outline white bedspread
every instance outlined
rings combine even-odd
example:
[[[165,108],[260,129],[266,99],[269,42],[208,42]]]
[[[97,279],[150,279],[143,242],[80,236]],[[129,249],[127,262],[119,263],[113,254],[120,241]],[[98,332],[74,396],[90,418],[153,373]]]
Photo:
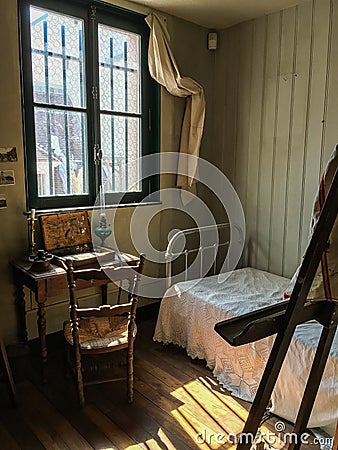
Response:
[[[165,343],[173,343],[185,348],[190,357],[205,359],[209,368],[213,369],[213,373],[222,385],[236,396],[249,401],[253,401],[261,377],[274,340],[274,335],[253,343],[238,347],[230,347],[214,330],[214,325],[223,320],[273,304],[283,299],[283,293],[288,286],[290,280],[270,273],[251,268],[237,269],[222,283],[217,282],[218,276],[201,279],[196,285],[196,280],[179,283],[169,288],[162,301],[153,340]],[[321,329],[317,323],[306,323],[297,328],[272,396],[272,412],[292,422],[295,420]],[[332,435],[338,416],[338,336],[336,336],[309,423],[309,427],[323,427]]]

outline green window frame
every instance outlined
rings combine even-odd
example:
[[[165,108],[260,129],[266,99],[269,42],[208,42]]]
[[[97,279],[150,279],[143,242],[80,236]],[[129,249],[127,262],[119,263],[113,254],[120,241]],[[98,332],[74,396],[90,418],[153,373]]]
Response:
[[[141,174],[147,172],[142,156],[159,152],[159,87],[149,74],[147,59],[149,29],[142,15],[100,2],[51,0],[19,0],[19,17],[24,137],[26,170],[27,206],[39,210],[84,208],[93,206],[101,184],[105,185],[106,205],[138,203],[159,189],[159,175],[153,175],[143,179]],[[159,200],[153,194],[151,200]],[[140,177],[139,184],[133,181]],[[129,165],[131,158],[135,163]]]

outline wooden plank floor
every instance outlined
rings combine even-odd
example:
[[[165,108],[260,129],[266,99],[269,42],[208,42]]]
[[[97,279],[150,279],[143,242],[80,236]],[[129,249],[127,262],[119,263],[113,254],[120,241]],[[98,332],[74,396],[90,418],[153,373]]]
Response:
[[[4,385],[0,384],[0,450],[30,450],[51,449],[60,450],[95,449],[99,450],[122,449],[147,449],[151,450],[166,449],[191,450],[200,449],[235,449],[236,445],[227,441],[242,430],[249,404],[232,397],[218,385],[203,361],[192,361],[183,350],[175,346],[163,346],[152,341],[155,320],[146,320],[139,324],[139,331],[136,346],[134,403],[130,406],[126,401],[125,383],[121,382],[86,387],[86,406],[81,412],[78,408],[72,380],[64,378],[62,351],[55,349],[49,352],[48,369],[48,383],[44,385],[39,384],[37,355],[32,354],[29,359],[32,368],[29,378],[17,382],[18,408],[9,407],[7,394]],[[278,419],[272,416],[261,428],[262,433],[277,433],[274,426]],[[320,447],[314,443],[302,446],[302,450],[316,450]],[[270,448],[287,448],[282,441],[278,441]],[[292,432],[291,425],[286,423],[286,431]]]

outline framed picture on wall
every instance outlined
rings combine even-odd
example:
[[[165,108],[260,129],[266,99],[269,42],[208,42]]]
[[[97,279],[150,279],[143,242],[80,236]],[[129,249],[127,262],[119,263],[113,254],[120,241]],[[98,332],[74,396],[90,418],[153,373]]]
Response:
[[[14,185],[15,183],[14,171],[12,170],[1,170],[0,173],[0,184],[1,186],[10,185]]]
[[[16,147],[0,147],[0,162],[15,162],[19,159],[17,157],[17,152]]]
[[[7,207],[7,200],[5,195],[1,194],[0,195],[0,209],[8,208]]]

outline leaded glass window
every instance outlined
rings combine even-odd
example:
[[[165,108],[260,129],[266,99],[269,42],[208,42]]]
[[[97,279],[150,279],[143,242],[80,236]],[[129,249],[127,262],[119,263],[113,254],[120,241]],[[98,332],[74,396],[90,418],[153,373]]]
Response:
[[[83,20],[62,14],[57,14],[47,10],[31,6],[30,13],[31,47],[34,111],[35,133],[35,153],[37,172],[40,180],[38,184],[38,197],[48,196],[79,195],[88,193],[88,158],[86,137],[87,115],[85,110],[86,96],[83,44],[84,27]]]
[[[157,179],[140,180],[143,169],[140,157],[158,150],[158,129],[152,125],[158,123],[157,89],[148,72],[147,63],[147,44],[148,30],[142,16],[109,6],[95,5],[87,6],[83,3],[48,0],[20,0],[23,86],[24,90],[24,114],[27,178],[28,206],[41,209],[92,205],[101,184],[105,183],[108,199],[113,205],[115,193],[125,193],[124,203],[140,200],[155,189],[159,183]]]
[[[140,191],[141,187],[136,181],[139,177],[137,172],[139,168],[136,164],[132,166],[132,172],[128,171],[128,160],[134,160],[140,156],[140,122],[141,118],[140,111],[140,35],[124,32],[118,29],[99,24],[99,63],[101,140],[103,153],[102,166],[102,178],[106,183],[106,188],[108,192]]]

